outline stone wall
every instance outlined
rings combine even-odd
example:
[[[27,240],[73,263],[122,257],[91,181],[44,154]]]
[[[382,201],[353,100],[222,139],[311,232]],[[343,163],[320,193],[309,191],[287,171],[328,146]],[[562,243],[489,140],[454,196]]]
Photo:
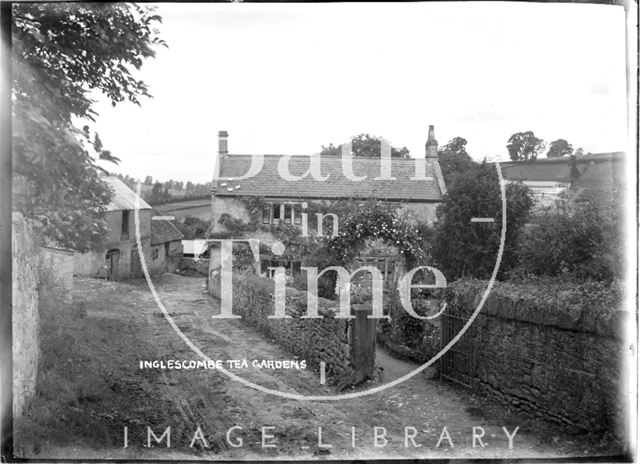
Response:
[[[248,274],[234,275],[233,284],[233,313],[241,316],[243,321],[275,340],[278,344],[307,362],[313,368],[317,368],[321,362],[325,362],[327,378],[335,383],[357,383],[373,375],[375,355],[375,319],[366,319],[365,313],[370,314],[370,307],[355,307],[352,309],[363,311],[362,317],[350,320],[334,318],[339,309],[336,303],[320,298],[318,304],[318,314],[324,317],[320,319],[300,319],[307,311],[307,293],[293,288],[286,288],[285,312],[291,319],[268,319],[274,312],[274,281]],[[212,278],[209,291],[213,296],[220,297],[220,279]]]
[[[428,203],[420,202],[407,202],[403,204],[402,209],[410,212],[414,214],[416,218],[427,223],[432,224],[436,221],[436,212],[439,202]]]
[[[604,431],[622,430],[624,401],[620,393],[622,382],[624,345],[623,334],[623,323],[634,323],[633,312],[622,310],[616,303],[617,299],[600,284],[594,284],[590,291],[588,286],[496,284],[479,315],[457,345],[471,354],[472,366],[465,366],[464,376],[469,374],[473,388],[533,415],[562,424],[569,430]],[[448,287],[448,313],[468,318],[479,302],[488,283],[478,281],[458,281]]]
[[[27,402],[31,398],[35,391],[37,373],[39,340],[38,329],[39,320],[38,305],[38,267],[39,261],[38,248],[35,243],[32,228],[19,213],[13,213],[12,218],[12,318],[13,344],[13,413],[15,418],[21,415]]]

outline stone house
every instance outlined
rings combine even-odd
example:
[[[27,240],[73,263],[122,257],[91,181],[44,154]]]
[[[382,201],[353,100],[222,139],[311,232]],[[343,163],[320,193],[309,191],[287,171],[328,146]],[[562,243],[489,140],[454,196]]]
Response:
[[[151,221],[151,260],[147,263],[150,274],[160,274],[166,272],[175,272],[178,261],[182,258],[183,252],[182,240],[184,236],[178,229],[173,221],[159,216],[152,216]]]
[[[424,157],[403,159],[399,158],[373,158],[355,157],[343,151],[343,156],[299,155],[252,155],[228,154],[228,135],[226,131],[219,132],[219,149],[215,167],[212,191],[212,232],[219,233],[227,231],[220,220],[224,214],[248,224],[252,218],[246,202],[246,198],[257,197],[268,206],[260,212],[259,222],[264,226],[286,224],[305,229],[303,212],[310,202],[320,202],[329,206],[333,201],[356,199],[377,199],[400,204],[402,208],[411,212],[417,220],[432,222],[436,219],[436,209],[447,191],[438,161],[438,147],[434,132],[434,127],[430,125]],[[269,247],[275,241],[269,232],[259,231],[244,234],[244,238],[256,238]],[[217,242],[210,242],[210,271],[220,265]],[[391,269],[388,255],[377,260],[381,269]],[[301,263],[279,263],[294,273]],[[275,263],[272,256],[260,267],[265,268]],[[309,225],[306,229],[311,236],[317,232]]]
[[[100,277],[113,280],[119,280],[144,277],[141,255],[151,274],[162,273],[170,269],[165,256],[175,256],[181,253],[180,241],[183,235],[168,220],[152,220],[152,208],[117,177],[106,177],[102,179],[114,190],[114,195],[104,214],[109,228],[109,238],[101,250],[85,253],[76,253],[74,257],[74,274],[81,276]],[[141,248],[137,244],[135,210],[138,206],[139,227]]]

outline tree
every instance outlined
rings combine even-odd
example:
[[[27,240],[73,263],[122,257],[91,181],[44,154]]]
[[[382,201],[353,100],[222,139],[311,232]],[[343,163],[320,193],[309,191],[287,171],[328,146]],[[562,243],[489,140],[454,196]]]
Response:
[[[91,143],[99,159],[109,161],[115,164],[119,164],[121,160],[117,157],[112,154],[111,151],[104,149],[102,142],[97,132],[94,134],[94,139]],[[83,128],[83,133],[84,131],[88,140],[89,127],[85,125]],[[102,168],[98,167],[100,169],[104,172],[108,174],[108,172]]]
[[[538,154],[544,150],[545,146],[545,142],[541,139],[535,136],[532,131],[514,133],[509,139],[507,147],[511,161],[528,161],[529,159],[534,160],[537,158]]]
[[[153,180],[152,176],[148,175],[145,177],[144,184],[147,185],[153,185]]]
[[[113,193],[99,177],[98,159],[118,161],[109,151],[104,149],[98,135],[91,139],[88,125],[78,130],[73,121],[95,121],[96,114],[89,90],[102,92],[114,105],[125,100],[138,104],[141,97],[149,95],[147,86],[133,76],[131,68],[139,69],[144,59],[154,56],[153,46],[164,44],[153,25],[162,21],[150,7],[131,4],[99,3],[15,3],[12,12],[13,71],[12,75],[14,183],[14,206],[27,217],[41,218],[43,235],[63,246],[83,251],[98,247],[107,235],[107,227],[102,214]],[[91,144],[96,152],[91,155],[86,146]]]
[[[207,233],[210,227],[210,221],[205,221],[196,217],[188,216],[181,222],[177,222],[175,223],[180,231],[184,234],[184,240],[203,239],[207,238]]]
[[[437,268],[441,270],[449,281],[465,276],[483,279],[489,278],[493,270],[499,251],[502,215],[502,204],[499,179],[495,167],[483,161],[477,168],[463,174],[448,192],[438,209],[433,242],[431,252]],[[518,184],[508,184],[505,189],[507,208],[507,224],[504,250],[499,274],[499,278],[518,263],[515,250],[522,229],[529,217],[529,213],[533,203],[528,187]],[[471,223],[473,217],[486,217],[493,218],[495,222],[485,223],[481,222]]]
[[[163,183],[156,181],[153,186],[151,191],[151,195],[147,195],[145,199],[152,204],[159,204],[167,202],[170,196],[168,191],[165,187]]]
[[[446,185],[451,186],[458,178],[462,174],[477,167],[478,163],[472,160],[466,150],[467,140],[461,137],[455,137],[438,150],[439,162]]]
[[[353,156],[376,158],[381,156],[381,142],[379,137],[368,135],[370,134],[361,134],[351,138]],[[330,144],[327,146],[322,146],[321,155],[326,156],[341,156],[341,147]],[[409,158],[409,150],[405,147],[399,149],[395,147],[391,146],[391,156],[398,158]]]
[[[573,154],[573,146],[564,139],[559,139],[550,143],[549,149],[547,153],[547,158],[555,158]]]

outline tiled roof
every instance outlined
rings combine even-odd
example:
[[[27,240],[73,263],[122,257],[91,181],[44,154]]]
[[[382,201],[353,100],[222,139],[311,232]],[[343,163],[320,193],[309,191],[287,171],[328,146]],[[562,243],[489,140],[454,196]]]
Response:
[[[161,219],[152,219],[151,224],[151,244],[156,244],[174,241],[183,239],[184,235],[180,232],[171,220]]]
[[[107,206],[106,211],[131,210],[135,209],[136,205],[136,197],[138,201],[138,209],[151,209],[151,206],[143,200],[138,195],[119,179],[116,177],[103,177],[102,180],[108,184],[114,191],[114,195],[109,205]]]
[[[359,198],[371,197],[388,200],[429,201],[440,201],[446,190],[437,161],[425,160],[424,174],[427,180],[411,180],[416,171],[416,159],[391,159],[391,175],[395,180],[375,180],[381,173],[381,159],[353,157],[353,176],[368,176],[363,181],[354,181],[346,177],[343,172],[341,157],[319,156],[322,177],[329,176],[326,181],[318,181],[310,175],[296,181],[283,179],[278,172],[278,164],[285,155],[263,155],[264,163],[260,172],[254,176],[243,180],[236,180],[249,171],[252,155],[227,155],[220,158],[219,171],[219,180],[214,188],[217,196],[254,196],[322,199]],[[290,156],[289,171],[293,176],[301,176],[309,170],[312,156]],[[319,155],[313,155],[317,160]]]

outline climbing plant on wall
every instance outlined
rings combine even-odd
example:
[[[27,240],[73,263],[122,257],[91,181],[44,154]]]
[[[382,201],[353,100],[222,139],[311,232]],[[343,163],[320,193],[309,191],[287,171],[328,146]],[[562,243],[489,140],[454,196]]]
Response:
[[[327,248],[331,251],[331,255],[346,265],[353,261],[365,247],[368,240],[380,240],[395,247],[403,260],[405,267],[409,269],[429,264],[430,244],[432,230],[428,224],[420,222],[404,211],[396,204],[375,200],[369,200],[363,203],[359,203],[357,208],[352,207],[341,219],[339,236],[327,242]],[[425,327],[424,321],[412,317],[401,307],[397,292],[392,291],[385,303],[391,320],[381,320],[381,329],[391,333],[392,337],[405,343],[411,343],[422,338]]]
[[[408,265],[412,265],[426,257],[423,237],[428,227],[406,213],[402,212],[398,205],[377,200],[369,200],[363,203],[359,202],[356,208],[352,206],[347,214],[341,217],[339,232],[338,236],[327,242],[328,247],[342,263],[347,263],[353,260],[364,247],[367,239],[379,239],[396,247],[402,257]]]
[[[209,238],[225,239],[242,237],[247,233],[261,231],[269,233],[277,240],[285,244],[285,250],[281,258],[285,260],[300,260],[309,256],[313,256],[323,241],[323,238],[314,236],[303,237],[299,226],[284,223],[272,224],[262,224],[262,213],[270,208],[270,203],[259,197],[243,196],[236,199],[243,203],[248,213],[249,221],[244,221],[226,213],[221,214],[218,223],[222,225],[225,230],[209,234]],[[316,219],[315,212],[327,213],[329,206],[321,203],[308,203],[309,227],[315,229]],[[248,255],[249,247],[240,245],[234,248],[234,255]],[[270,254],[270,249],[261,243],[261,254]]]
[[[373,199],[359,199],[341,200],[330,202],[307,202],[305,211],[307,214],[309,231],[315,231],[310,237],[303,237],[299,227],[291,224],[262,224],[261,217],[270,204],[261,197],[237,197],[245,205],[250,219],[246,222],[227,213],[223,213],[218,222],[225,227],[225,231],[212,234],[212,238],[228,238],[239,237],[248,232],[262,231],[271,233],[275,239],[281,241],[286,247],[284,259],[303,259],[308,263],[319,268],[335,265],[349,265],[363,249],[367,239],[380,239],[386,243],[395,246],[408,265],[413,265],[425,259],[428,252],[428,239],[431,230],[427,225],[418,221],[407,213],[402,211],[400,205]],[[318,214],[335,214],[338,219],[338,236],[332,237],[332,221],[323,222],[323,236],[316,235]]]
[[[330,203],[308,202],[305,209],[309,223],[309,231],[317,231],[317,213],[325,214],[334,213],[338,219],[338,235],[332,238],[330,221],[323,225],[323,236],[302,237],[300,227],[289,224],[262,224],[262,212],[271,205],[267,202],[257,197],[240,197],[246,208],[250,218],[247,223],[228,214],[221,215],[219,223],[225,226],[227,237],[239,237],[248,232],[262,231],[271,233],[274,238],[282,242],[286,248],[282,258],[286,260],[301,260],[307,266],[315,267],[321,270],[327,267],[339,265],[349,268],[360,254],[366,250],[368,243],[375,241],[394,246],[407,269],[429,264],[432,230],[428,224],[419,221],[401,208],[400,204],[371,199],[355,199],[334,201]],[[424,322],[411,317],[400,307],[396,292],[392,292],[390,301],[386,302],[391,318],[391,322],[383,322],[397,338],[408,342],[421,337],[424,330]],[[323,277],[323,297],[334,297],[335,272]],[[236,247],[245,259],[250,259],[248,247]],[[261,247],[261,253],[269,251],[267,247]],[[304,288],[304,277],[301,283]]]

